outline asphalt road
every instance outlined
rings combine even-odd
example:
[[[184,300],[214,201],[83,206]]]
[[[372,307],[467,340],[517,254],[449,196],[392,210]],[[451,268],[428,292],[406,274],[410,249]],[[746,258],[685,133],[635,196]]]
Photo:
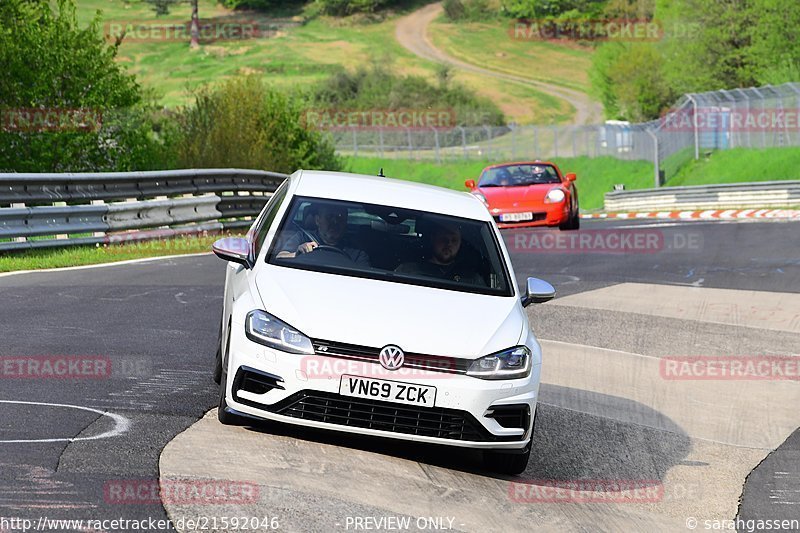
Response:
[[[224,264],[211,255],[162,260],[128,265],[0,277],[0,320],[3,330],[0,357],[54,362],[60,356],[80,357],[111,369],[73,379],[2,374],[0,385],[0,517],[55,518],[166,519],[161,503],[125,503],[109,494],[109,486],[154,483],[159,477],[158,457],[167,443],[216,404],[216,387],[209,378],[215,344]],[[638,283],[792,293],[800,293],[800,234],[797,223],[661,223],[585,221],[583,234],[593,236],[592,249],[551,241],[547,231],[512,230],[505,233],[519,278],[534,275],[553,281],[562,297],[626,283]],[[540,338],[581,344],[591,339],[593,346],[644,353],[701,353],[712,348],[740,353],[797,353],[800,335],[790,330],[774,332],[719,323],[694,328],[688,320],[664,317],[654,321],[621,312],[596,313],[576,305],[546,305],[532,315],[532,322]],[[582,431],[594,431],[600,439],[608,428],[591,415],[565,420],[563,410],[544,407],[540,413],[552,450],[562,452],[562,474],[607,474],[609,461],[658,476],[685,459],[689,444],[679,429],[671,428],[669,439],[644,427],[618,427],[615,434],[626,443],[636,442],[627,459],[606,456],[590,447],[581,448],[582,460],[564,452]],[[749,476],[741,505],[742,518],[796,518],[800,497],[797,454],[798,432],[768,457]],[[475,469],[463,453],[443,458],[439,452],[406,450],[387,443],[379,448],[391,455],[408,455],[453,469]],[[639,232],[646,244],[622,253],[607,249],[617,242],[608,235]],[[543,387],[542,399],[564,396],[557,387]],[[613,404],[613,399],[596,398],[598,403]],[[197,454],[212,453],[210,443]],[[14,530],[0,521],[0,530]]]

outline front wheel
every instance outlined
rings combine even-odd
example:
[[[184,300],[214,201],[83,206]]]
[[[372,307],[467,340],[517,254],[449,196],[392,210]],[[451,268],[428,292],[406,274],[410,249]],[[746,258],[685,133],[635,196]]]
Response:
[[[227,359],[230,346],[230,341],[231,329],[229,326],[224,352],[220,351],[219,364],[220,384],[218,400],[218,421],[224,425],[246,425],[246,418],[227,412],[226,392],[228,387],[227,372]]]
[[[577,208],[571,215],[569,219],[563,224],[559,225],[559,229],[563,231],[580,230],[580,218],[579,211]]]

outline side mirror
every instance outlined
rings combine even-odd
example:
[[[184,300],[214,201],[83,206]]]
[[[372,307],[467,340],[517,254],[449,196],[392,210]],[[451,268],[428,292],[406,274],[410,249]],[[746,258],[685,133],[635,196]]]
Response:
[[[526,307],[533,303],[543,303],[555,298],[556,289],[549,283],[540,279],[531,277],[527,279],[526,295],[521,298],[523,307]]]
[[[465,181],[465,186],[469,189],[475,189],[476,187],[476,183],[473,179],[469,179]]]
[[[577,178],[576,174],[574,173],[568,173],[564,176],[567,181],[574,182]]]
[[[242,238],[228,237],[215,241],[212,245],[212,251],[220,258],[232,262],[244,265],[247,269],[252,268],[252,261],[250,256],[251,244],[249,240]]]

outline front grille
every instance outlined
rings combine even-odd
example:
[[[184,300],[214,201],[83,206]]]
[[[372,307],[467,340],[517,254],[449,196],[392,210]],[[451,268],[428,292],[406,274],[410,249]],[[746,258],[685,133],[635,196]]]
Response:
[[[379,355],[382,348],[376,348],[325,340],[311,339],[316,355],[336,357],[373,362],[379,365]],[[409,367],[432,371],[459,374],[465,374],[473,360],[463,358],[404,353],[404,367]]]
[[[315,391],[301,391],[268,408],[275,413],[305,420],[429,437],[457,440],[485,442],[518,440],[519,436],[505,437],[497,437],[488,432],[470,413],[452,409],[395,404],[388,402],[343,396],[338,394]]]

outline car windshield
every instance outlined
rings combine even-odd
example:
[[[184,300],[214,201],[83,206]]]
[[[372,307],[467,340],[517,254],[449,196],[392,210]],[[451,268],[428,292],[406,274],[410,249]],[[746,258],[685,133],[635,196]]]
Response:
[[[557,171],[553,165],[545,164],[519,164],[517,165],[508,165],[486,169],[481,176],[478,186],[483,187],[514,186],[525,186],[537,184],[556,184],[562,182]]]
[[[513,291],[495,233],[488,222],[387,206],[298,196],[294,198],[272,242],[266,259],[268,263],[278,266],[490,295],[511,296]]]

